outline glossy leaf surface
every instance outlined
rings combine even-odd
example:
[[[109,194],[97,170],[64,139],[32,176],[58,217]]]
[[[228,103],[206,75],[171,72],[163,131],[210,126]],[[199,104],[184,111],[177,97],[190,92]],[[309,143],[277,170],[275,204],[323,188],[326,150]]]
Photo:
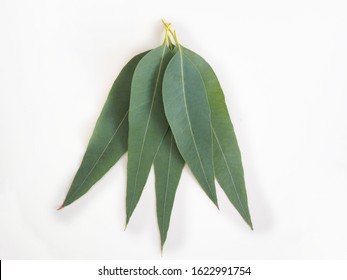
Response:
[[[169,226],[172,209],[177,188],[185,162],[180,154],[176,145],[175,140],[170,129],[169,129],[156,155],[154,162],[155,179],[156,199],[157,217],[161,241],[161,247],[163,247],[166,239]]]
[[[183,49],[186,55],[198,69],[203,79],[207,93],[211,112],[211,118],[213,131],[214,163],[216,179],[226,194],[229,199],[247,223],[252,229],[252,224],[248,206],[247,195],[245,186],[244,175],[240,152],[233,126],[225,102],[225,98],[222,89],[216,76],[212,68],[202,57],[187,49]]]
[[[86,151],[81,164],[76,174],[62,207],[67,206],[82,196],[114,165],[127,150],[128,134],[128,116],[130,96],[131,84],[133,74],[138,63],[144,56],[148,52],[144,52],[131,59],[122,70],[113,85],[100,115],[98,119]]]
[[[129,121],[128,158],[127,172],[126,221],[127,224],[139,200],[147,180],[148,176],[153,160],[161,142],[167,132],[168,126],[164,111],[162,97],[162,81],[165,69],[172,55],[166,46],[163,45],[149,52],[140,62],[136,68],[132,82],[130,104]]]
[[[217,199],[214,181],[214,175],[212,143],[212,134],[210,112],[205,87],[200,74],[197,69],[181,51],[178,51],[171,60],[166,70],[163,83],[163,96],[165,112],[180,153],[205,192],[212,201],[217,205]]]

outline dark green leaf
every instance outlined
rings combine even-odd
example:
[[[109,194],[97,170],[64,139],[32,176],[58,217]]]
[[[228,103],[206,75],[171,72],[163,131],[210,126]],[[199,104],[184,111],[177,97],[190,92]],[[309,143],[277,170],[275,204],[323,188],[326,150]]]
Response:
[[[144,56],[148,52],[144,52],[136,56],[128,62],[114,82],[102,111],[98,119],[80,167],[79,167],[62,207],[67,206],[82,196],[114,165],[127,150],[128,128],[128,116],[130,95],[131,83],[134,71],[138,63]]]
[[[175,195],[184,165],[184,161],[177,148],[174,138],[170,129],[169,129],[156,155],[154,162],[155,178],[156,194],[157,216],[161,242],[161,247],[163,247],[166,239],[170,221],[171,213],[173,206]]]
[[[168,124],[164,112],[162,97],[162,80],[165,69],[172,55],[165,44],[149,52],[139,63],[134,73],[131,90],[129,118],[128,160],[127,173],[126,220],[127,224],[139,200],[148,177],[149,172],[155,155],[163,138],[168,128]]]
[[[216,178],[229,199],[247,223],[252,229],[252,224],[248,206],[241,156],[236,137],[225,102],[224,95],[218,80],[213,70],[207,62],[201,57],[188,49],[184,49],[184,53],[193,63],[198,69],[203,79],[207,92],[211,113],[211,117],[214,139],[214,162]]]
[[[163,97],[165,112],[180,153],[188,165],[205,192],[214,203],[218,206],[214,180],[213,153],[212,134],[210,112],[205,87],[200,74],[197,69],[184,54],[180,50],[174,56],[170,62],[166,70],[163,83]]]

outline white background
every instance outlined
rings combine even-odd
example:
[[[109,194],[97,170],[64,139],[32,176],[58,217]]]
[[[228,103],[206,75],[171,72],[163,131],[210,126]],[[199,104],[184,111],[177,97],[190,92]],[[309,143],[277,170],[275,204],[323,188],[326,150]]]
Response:
[[[255,231],[250,231],[218,187],[220,211],[215,208],[198,185],[189,170],[185,167],[177,193],[168,238],[162,259],[332,259],[347,258],[347,57],[347,9],[345,1],[192,1],[185,0],[165,1],[154,0],[140,1],[38,1],[1,0],[0,13],[0,259],[161,259],[155,212],[154,179],[152,173],[127,230],[123,231],[125,219],[126,156],[86,195],[77,202],[61,211],[56,211],[62,202],[83,155],[96,120],[113,82],[121,69],[132,56],[162,43],[164,33],[160,18],[172,22],[181,43],[203,56],[212,66],[220,79],[242,151],[250,207]]]

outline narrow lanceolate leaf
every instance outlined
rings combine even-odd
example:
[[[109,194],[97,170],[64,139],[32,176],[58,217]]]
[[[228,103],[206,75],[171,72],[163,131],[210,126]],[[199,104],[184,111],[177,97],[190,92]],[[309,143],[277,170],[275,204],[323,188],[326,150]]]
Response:
[[[165,134],[168,128],[168,124],[164,112],[162,97],[162,80],[165,69],[172,55],[166,46],[164,45],[149,52],[140,62],[135,70],[132,82],[131,93],[129,117],[128,161],[127,170],[126,221],[127,224],[139,200],[147,179],[154,157]]]
[[[174,138],[170,129],[169,129],[156,155],[154,162],[155,180],[156,198],[157,216],[161,242],[161,247],[163,247],[166,239],[169,226],[172,209],[177,188],[184,165],[184,161],[177,148]]]
[[[81,164],[76,174],[62,207],[67,206],[82,196],[114,165],[127,150],[128,128],[128,118],[131,84],[134,71],[137,65],[147,52],[144,52],[131,59],[122,70],[112,86],[106,102],[98,119],[84,156]]]
[[[214,173],[212,143],[212,134],[210,114],[206,90],[200,74],[197,69],[184,54],[180,50],[174,56],[170,62],[166,70],[163,83],[163,96],[165,112],[180,153],[205,192],[213,202],[217,205],[217,199],[214,181]]]
[[[248,206],[241,156],[236,137],[225,102],[224,95],[218,80],[213,70],[207,62],[202,57],[187,49],[183,49],[186,55],[198,69],[203,79],[207,93],[211,112],[211,116],[214,139],[214,162],[216,178],[229,199],[247,223],[252,229],[252,224]]]

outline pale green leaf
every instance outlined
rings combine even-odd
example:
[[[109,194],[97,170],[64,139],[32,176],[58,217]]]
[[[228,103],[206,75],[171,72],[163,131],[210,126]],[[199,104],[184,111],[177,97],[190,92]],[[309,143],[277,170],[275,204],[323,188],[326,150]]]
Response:
[[[212,149],[213,145],[210,112],[205,87],[200,74],[197,69],[184,54],[180,50],[174,56],[170,62],[165,72],[163,84],[163,96],[165,112],[180,153],[205,192],[214,203],[218,206],[214,180],[213,153]]]
[[[130,95],[131,83],[134,71],[138,63],[144,56],[148,52],[144,52],[131,59],[122,70],[112,86],[106,102],[98,119],[84,156],[81,164],[76,174],[62,207],[69,205],[87,192],[120,158],[127,151],[128,133],[128,116]]]
[[[157,217],[161,241],[161,247],[163,247],[166,239],[169,226],[172,209],[177,188],[185,162],[179,152],[170,128],[161,144],[154,161],[155,180],[156,196]]]
[[[245,185],[243,168],[242,164],[240,151],[232,123],[225,102],[224,94],[217,78],[213,70],[207,62],[202,57],[191,51],[185,48],[184,53],[198,69],[203,79],[207,93],[211,112],[211,117],[214,139],[214,158],[215,174],[217,180],[229,199],[247,223],[252,229],[252,224],[249,210]]]
[[[172,54],[165,45],[163,45],[149,52],[140,62],[136,68],[132,82],[131,93],[129,117],[128,161],[127,170],[126,221],[127,224],[139,200],[147,180],[152,163],[160,144],[163,139],[168,128],[168,124],[164,112],[162,97],[162,81],[164,72],[167,65],[172,56]]]

